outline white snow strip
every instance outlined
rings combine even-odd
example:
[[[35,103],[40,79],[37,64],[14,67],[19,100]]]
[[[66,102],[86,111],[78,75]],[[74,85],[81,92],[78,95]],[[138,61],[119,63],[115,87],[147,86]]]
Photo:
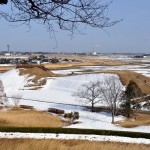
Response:
[[[142,144],[146,144],[150,145],[150,141],[149,139],[139,138],[120,137],[118,136],[111,136],[95,135],[87,135],[77,134],[79,135],[73,134],[62,134],[46,133],[22,133],[16,132],[18,133],[9,132],[11,133],[4,132],[0,132],[0,136],[1,140],[3,138],[11,139],[16,138],[33,139],[48,139],[65,140],[72,140],[70,139],[76,140],[80,140],[97,141],[103,141],[118,142],[127,143]]]

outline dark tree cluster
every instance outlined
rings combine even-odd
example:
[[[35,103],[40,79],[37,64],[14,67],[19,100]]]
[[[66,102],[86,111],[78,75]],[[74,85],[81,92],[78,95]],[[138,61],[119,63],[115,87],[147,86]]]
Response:
[[[129,118],[133,115],[134,111],[135,108],[136,112],[139,108],[139,102],[137,98],[142,98],[143,96],[143,94],[141,90],[137,84],[132,80],[131,80],[126,88],[125,92],[124,90],[123,99],[124,99],[122,105],[121,105],[124,115]]]
[[[36,21],[45,25],[50,31],[54,31],[54,26],[58,25],[58,27],[62,30],[66,30],[71,32],[78,31],[78,26],[81,24],[88,25],[92,27],[101,28],[109,27],[114,25],[120,21],[111,21],[110,17],[108,17],[108,8],[112,1],[110,0],[105,1],[101,0],[9,0],[7,4],[7,1],[8,0],[0,0],[0,4],[5,4],[9,7],[11,7],[7,12],[5,11],[0,11],[0,17],[4,17],[7,21],[12,22],[21,22],[29,25],[31,21]]]

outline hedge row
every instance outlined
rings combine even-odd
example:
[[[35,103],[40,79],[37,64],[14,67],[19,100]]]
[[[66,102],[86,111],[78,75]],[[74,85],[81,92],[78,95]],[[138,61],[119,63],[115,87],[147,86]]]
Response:
[[[135,138],[143,138],[150,139],[150,133],[133,132],[120,131],[104,130],[85,129],[68,128],[40,128],[34,127],[30,128],[26,127],[0,127],[0,132],[13,132],[30,133],[55,133],[59,134],[57,133],[72,134],[88,134],[101,135],[118,136],[128,137]]]

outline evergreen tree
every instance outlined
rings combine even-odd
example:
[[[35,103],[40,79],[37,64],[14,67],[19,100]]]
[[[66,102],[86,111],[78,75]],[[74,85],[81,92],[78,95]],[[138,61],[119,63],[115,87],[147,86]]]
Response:
[[[136,98],[141,97],[143,95],[141,90],[136,83],[132,80],[131,80],[126,88],[125,92],[124,90],[123,98],[123,102],[121,106],[122,107],[123,113],[125,116],[129,118],[133,113],[133,111],[132,104],[136,104],[134,105],[136,106],[134,107],[136,110],[140,107],[138,107],[139,105],[137,103],[139,102],[135,100],[134,103],[133,102],[134,101],[130,101]]]

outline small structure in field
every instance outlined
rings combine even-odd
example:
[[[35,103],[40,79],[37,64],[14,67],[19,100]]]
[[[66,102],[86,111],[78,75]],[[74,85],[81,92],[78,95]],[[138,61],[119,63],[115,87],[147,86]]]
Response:
[[[34,109],[34,107],[33,106],[25,105],[21,105],[18,107],[25,109]]]
[[[48,110],[47,111],[51,113],[60,114],[64,114],[64,110],[53,108],[48,108]]]

